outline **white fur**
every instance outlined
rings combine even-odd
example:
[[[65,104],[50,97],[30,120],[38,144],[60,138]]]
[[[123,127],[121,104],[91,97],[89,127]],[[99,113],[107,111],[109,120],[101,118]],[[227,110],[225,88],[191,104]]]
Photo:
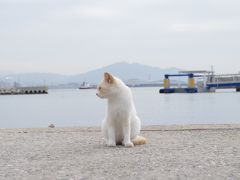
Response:
[[[130,141],[137,137],[140,132],[140,120],[137,115],[135,107],[133,100],[132,93],[129,87],[128,87],[119,79],[115,77],[111,76],[112,80],[110,83],[106,79],[99,84],[97,92],[97,96],[101,98],[106,98],[108,101],[107,115],[102,124],[102,130],[104,138],[106,142],[107,146],[116,146],[116,144],[123,144],[124,146],[131,147],[135,145]]]

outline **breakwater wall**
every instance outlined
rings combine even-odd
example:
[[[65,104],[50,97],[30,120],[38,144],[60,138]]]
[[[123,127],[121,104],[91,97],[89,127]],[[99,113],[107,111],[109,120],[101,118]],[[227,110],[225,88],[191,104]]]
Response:
[[[22,87],[6,88],[0,88],[0,95],[10,95],[27,94],[47,94],[48,92],[48,87],[46,86],[33,86],[31,87]]]

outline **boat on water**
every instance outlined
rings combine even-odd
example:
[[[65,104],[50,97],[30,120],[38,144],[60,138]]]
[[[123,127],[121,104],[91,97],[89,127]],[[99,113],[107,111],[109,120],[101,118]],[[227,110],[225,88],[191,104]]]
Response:
[[[90,85],[90,83],[84,81],[80,86],[79,89],[95,89],[96,87],[92,85]]]

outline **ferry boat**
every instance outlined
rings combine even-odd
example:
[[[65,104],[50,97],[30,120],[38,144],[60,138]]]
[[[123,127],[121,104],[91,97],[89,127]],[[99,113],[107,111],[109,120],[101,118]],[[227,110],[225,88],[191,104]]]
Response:
[[[87,82],[84,81],[80,86],[79,89],[95,89],[95,86],[91,85]]]

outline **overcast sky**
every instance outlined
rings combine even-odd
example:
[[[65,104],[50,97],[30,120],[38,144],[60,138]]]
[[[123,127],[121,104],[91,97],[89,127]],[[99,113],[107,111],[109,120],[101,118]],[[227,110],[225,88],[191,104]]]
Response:
[[[176,67],[189,70],[198,69],[210,69],[211,64],[218,73],[235,73],[240,71],[240,0],[234,0],[122,0],[118,1],[112,0],[0,0],[0,71],[23,72],[49,72],[65,74],[74,74],[84,72],[120,61],[135,62],[163,68]]]

